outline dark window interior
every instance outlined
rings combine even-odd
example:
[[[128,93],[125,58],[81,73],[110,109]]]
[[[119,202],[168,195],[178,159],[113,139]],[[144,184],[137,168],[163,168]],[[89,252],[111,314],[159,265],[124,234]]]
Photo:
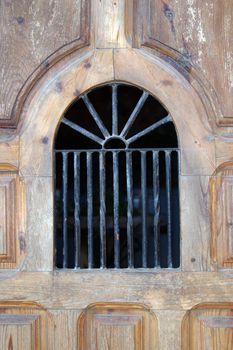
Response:
[[[66,112],[59,127],[55,141],[55,264],[57,268],[155,268],[180,267],[179,211],[179,190],[178,186],[179,170],[179,154],[176,130],[168,112],[161,103],[145,91],[136,87],[120,83],[114,83],[109,85],[98,87],[77,99]],[[126,128],[129,118],[134,121]],[[137,105],[141,98],[141,106]],[[144,130],[149,130],[143,135]]]

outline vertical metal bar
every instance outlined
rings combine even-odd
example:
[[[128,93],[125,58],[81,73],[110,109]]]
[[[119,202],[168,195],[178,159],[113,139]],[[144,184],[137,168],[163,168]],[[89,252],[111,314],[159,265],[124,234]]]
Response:
[[[153,224],[154,236],[154,267],[157,267],[159,264],[159,235],[159,218],[160,212],[159,191],[159,155],[158,151],[154,151],[152,152],[153,164],[153,194],[154,214]]]
[[[81,267],[80,266],[80,244],[81,236],[80,215],[80,153],[78,153],[74,152],[74,165],[73,163],[74,169],[74,220],[74,228],[75,238],[74,236],[75,241],[75,245],[74,249],[75,255],[75,268]]]
[[[99,211],[100,219],[100,267],[105,269],[106,265],[106,214],[105,193],[105,180],[106,182],[105,175],[105,153],[101,152],[99,154],[99,189],[100,187],[99,193],[100,199],[99,197],[100,203],[100,213]]]
[[[177,165],[177,170],[176,174],[177,178],[177,192],[176,196],[178,205],[178,209],[176,213],[177,213],[176,220],[178,220],[178,225],[177,230],[178,228],[178,235],[176,236],[176,240],[177,238],[179,242],[178,249],[176,247],[176,254],[178,254],[178,266],[180,266],[180,254],[181,248],[180,231],[180,219],[179,215],[180,211],[180,174],[180,152],[181,151],[177,150],[175,152],[177,159],[176,157]],[[173,208],[172,209],[173,211]]]
[[[128,254],[128,267],[133,268],[134,266],[134,257],[133,236],[133,187],[132,166],[132,152],[130,151],[131,152],[126,152],[126,167],[127,197],[127,234]]]
[[[120,255],[119,246],[120,248],[119,242],[120,238],[119,225],[119,179],[118,158],[118,153],[119,152],[115,151],[111,154],[113,154],[113,194],[114,224],[114,264],[115,268],[119,268],[120,266]]]
[[[93,180],[92,175],[93,177],[92,170],[92,153],[87,151],[86,153],[87,165],[87,218],[88,238],[88,268],[92,268],[93,266]]]
[[[172,250],[171,231],[171,157],[170,159],[171,152],[169,151],[165,151],[166,172],[166,187],[167,207],[167,225],[168,245],[168,254],[167,259],[168,267],[172,267]]]
[[[146,207],[147,201],[147,194],[146,173],[146,153],[145,151],[141,151],[141,186],[142,206],[142,267],[145,268],[147,267],[147,205]]]
[[[112,134],[114,135],[118,135],[118,112],[117,108],[118,108],[117,89],[117,85],[113,84],[115,85],[112,85]]]
[[[178,150],[176,150],[177,157],[178,167],[178,180],[181,179],[179,178],[180,172],[180,151]],[[178,185],[179,185],[179,181],[178,181]],[[179,190],[179,187],[178,188]]]
[[[54,179],[54,215],[53,219],[54,231],[54,243],[56,254],[54,257],[54,265],[57,266],[58,264],[58,258],[59,254],[58,250],[58,246],[57,227],[57,223],[59,216],[58,217],[57,202],[56,194],[57,188],[57,160],[59,155],[60,154],[55,151],[54,154],[53,164],[54,170],[53,169]],[[59,197],[59,201],[60,203],[60,199]]]
[[[62,152],[62,159],[63,163],[62,165],[63,191],[63,200],[62,198],[63,204],[63,268],[67,268],[68,260],[67,262],[68,252],[68,246],[67,227],[67,201],[68,177],[68,153],[66,152]]]

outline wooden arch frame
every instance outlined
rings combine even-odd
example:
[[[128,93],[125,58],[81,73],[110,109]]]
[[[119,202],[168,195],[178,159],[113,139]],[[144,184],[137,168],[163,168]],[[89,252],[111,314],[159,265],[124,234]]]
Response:
[[[22,123],[20,131],[20,174],[25,178],[28,202],[28,251],[30,251],[30,259],[26,259],[26,270],[53,270],[53,246],[51,238],[53,234],[53,144],[56,131],[63,114],[73,101],[79,95],[93,87],[116,80],[136,85],[147,90],[163,103],[172,116],[176,127],[180,143],[181,155],[181,234],[183,240],[181,258],[181,270],[207,270],[211,269],[208,247],[210,235],[206,199],[206,195],[208,191],[208,179],[215,169],[215,146],[212,127],[209,121],[205,107],[197,93],[185,78],[171,66],[160,59],[135,49],[99,49],[62,61],[48,72],[33,88],[25,102],[21,117]],[[200,244],[194,243],[201,239],[203,243],[201,252]],[[190,209],[194,210],[189,219]],[[194,226],[199,222],[198,229]],[[37,244],[33,244],[36,238]]]

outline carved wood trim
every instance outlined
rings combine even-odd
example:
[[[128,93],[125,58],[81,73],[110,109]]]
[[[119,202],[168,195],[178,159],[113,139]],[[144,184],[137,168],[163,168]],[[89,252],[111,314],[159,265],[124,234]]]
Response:
[[[211,244],[211,256],[214,263],[220,268],[233,268],[233,234],[232,230],[233,222],[233,162],[227,162],[220,166],[216,171],[210,181],[211,210],[211,227],[212,231]]]
[[[9,176],[5,176],[1,174],[0,181],[0,199],[1,215],[0,213],[1,221],[1,227],[2,229],[1,236],[3,240],[5,235],[5,242],[3,242],[1,251],[0,256],[0,263],[9,262],[16,263],[16,254],[15,247],[16,243],[15,230],[15,226],[16,222],[15,218],[16,186],[16,178]]]
[[[127,303],[97,303],[87,307],[80,316],[78,322],[78,340],[79,348],[85,350],[93,350],[97,348],[108,349],[109,341],[111,341],[111,349],[129,349],[137,350],[158,349],[158,337],[157,320],[154,314],[147,308],[139,304]]]
[[[45,309],[44,309],[37,304],[23,301],[15,302],[8,301],[6,302],[0,302],[0,336],[1,346],[5,348],[7,345],[9,349],[14,348],[21,350],[32,348],[36,350],[46,349],[51,348],[53,336],[52,331],[52,319]]]
[[[17,170],[14,166],[7,164],[0,164],[0,235],[1,239],[0,244],[0,268],[15,268],[19,262],[23,259],[25,252],[25,242],[24,229],[25,209],[24,207],[25,203],[23,185]]]
[[[45,59],[43,61],[31,74],[27,79],[24,84],[21,88],[17,96],[14,104],[12,109],[11,118],[7,119],[0,118],[0,128],[15,129],[17,128],[21,112],[25,101],[28,95],[32,89],[37,83],[45,73],[46,73],[58,62],[67,56],[78,50],[82,49],[90,44],[90,21],[91,5],[90,0],[81,0],[80,23],[80,36],[76,38],[76,39],[61,47]]]
[[[199,94],[205,105],[210,119],[211,119],[214,114],[217,125],[222,126],[233,126],[233,116],[225,116],[223,113],[218,96],[214,88],[197,65],[192,62],[188,52],[184,54],[160,41],[154,37],[151,31],[151,23],[153,23],[151,4],[152,0],[135,0],[133,8],[133,23],[132,27],[133,43],[133,47],[144,49],[151,49],[164,60],[169,62],[173,66],[189,81]],[[155,16],[154,11],[153,16]]]
[[[233,326],[233,303],[214,303],[212,304],[201,304],[186,313],[182,322],[182,350],[216,349],[216,350],[227,349],[232,349],[233,334],[232,330]]]

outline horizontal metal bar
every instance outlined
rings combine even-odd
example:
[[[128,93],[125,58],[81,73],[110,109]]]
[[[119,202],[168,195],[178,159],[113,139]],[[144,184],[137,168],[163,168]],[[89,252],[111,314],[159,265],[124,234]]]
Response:
[[[172,121],[170,114],[169,115],[155,123],[135,135],[128,139],[127,138],[127,143],[129,144],[135,141],[149,133],[163,125],[168,123]]]
[[[84,153],[88,152],[92,153],[96,152],[97,153],[105,152],[103,153],[110,152],[137,152],[135,151],[139,152],[143,150],[144,151],[151,151],[151,152],[155,151],[159,152],[160,151],[171,151],[171,152],[175,151],[179,153],[179,148],[129,148],[127,149],[86,149],[61,149],[55,150],[55,153],[60,153],[64,152],[69,153]]]

